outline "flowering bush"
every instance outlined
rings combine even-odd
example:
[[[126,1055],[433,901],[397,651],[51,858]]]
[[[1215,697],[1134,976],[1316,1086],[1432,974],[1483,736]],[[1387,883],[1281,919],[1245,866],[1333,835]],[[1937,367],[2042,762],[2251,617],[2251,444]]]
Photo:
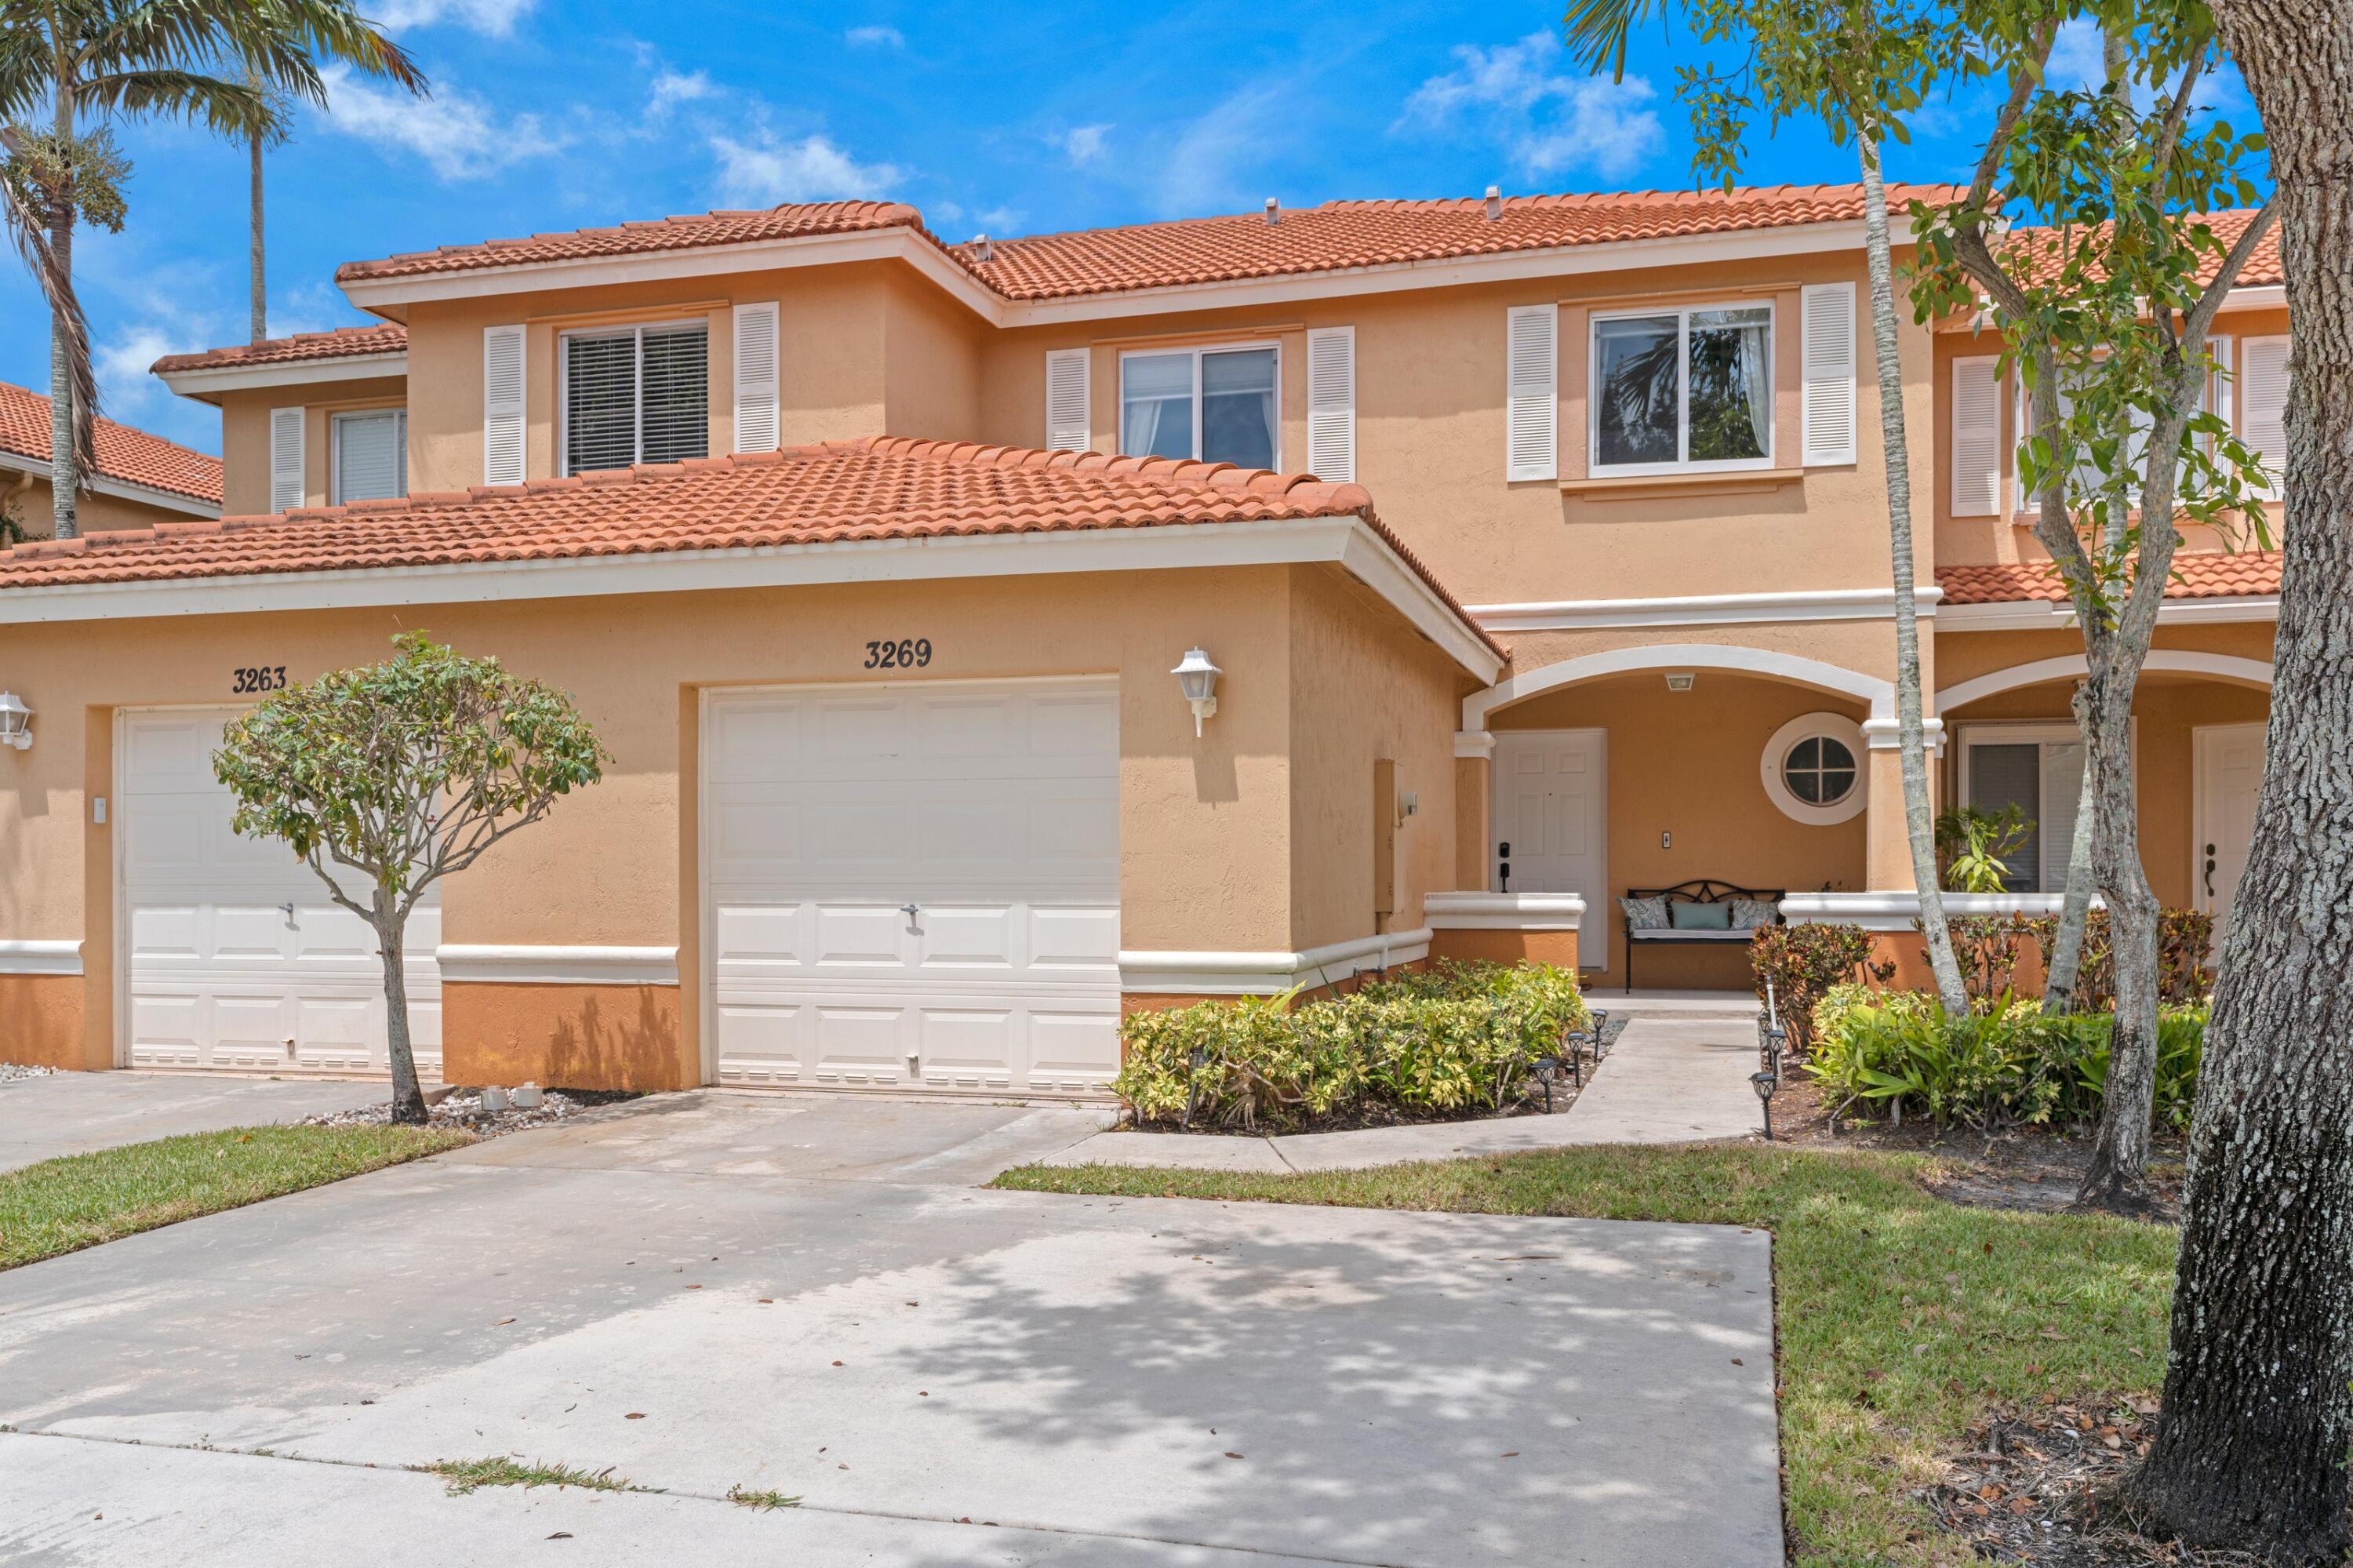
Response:
[[[1572,973],[1548,966],[1443,963],[1366,984],[1352,993],[1293,1006],[1295,993],[1136,1012],[1123,1022],[1124,1065],[1113,1086],[1140,1122],[1176,1122],[1193,1098],[1195,1120],[1216,1126],[1294,1126],[1339,1115],[1382,1111],[1425,1117],[1502,1108],[1524,1090],[1529,1064],[1589,1019]]]
[[[1867,973],[1883,981],[1894,974],[1894,965],[1872,963],[1873,942],[1870,933],[1859,926],[1809,923],[1759,927],[1750,945],[1752,966],[1760,999],[1769,984],[1792,1052],[1801,1055],[1811,1047],[1815,1007],[1834,986],[1858,981]]]

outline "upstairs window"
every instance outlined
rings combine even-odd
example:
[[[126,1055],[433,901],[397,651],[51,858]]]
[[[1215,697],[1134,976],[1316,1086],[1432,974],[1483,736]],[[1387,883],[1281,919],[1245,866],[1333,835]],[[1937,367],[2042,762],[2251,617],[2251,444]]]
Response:
[[[562,471],[567,475],[645,463],[666,463],[709,455],[708,325],[699,321],[569,334],[563,338],[564,413]]]
[[[391,409],[339,414],[332,417],[332,505],[358,501],[405,497],[407,493],[406,410]]]
[[[1124,454],[1226,462],[1247,468],[1278,468],[1278,355],[1273,345],[1134,353],[1122,359],[1121,450]]]
[[[1772,309],[1759,305],[1672,310],[1596,316],[1592,328],[1591,470],[1596,473],[1662,473],[1687,470],[1764,468],[1771,463],[1774,399],[1771,364]]]

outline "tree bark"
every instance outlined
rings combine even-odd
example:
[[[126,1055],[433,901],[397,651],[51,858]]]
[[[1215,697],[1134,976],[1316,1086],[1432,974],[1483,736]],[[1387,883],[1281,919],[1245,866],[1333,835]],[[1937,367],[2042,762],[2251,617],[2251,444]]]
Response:
[[[2284,562],[2266,765],[2248,864],[2232,906],[2199,1088],[2162,1412],[2154,1449],[2123,1491],[2151,1526],[2193,1544],[2236,1547],[2286,1563],[2337,1561],[2348,1544],[2346,1456],[2353,1425],[2353,171],[2343,128],[2353,120],[2353,31],[2341,0],[2216,0],[2215,16],[2268,131],[2295,344],[2286,422]]]
[[[2098,820],[2094,781],[2087,767],[2079,791],[2066,882],[2050,951],[2044,954],[2046,982],[2041,1005],[2046,1012],[2071,1012],[2080,973],[2081,955],[2091,899]]]
[[[1922,673],[1915,594],[1918,567],[1912,526],[1909,464],[1885,196],[1875,137],[1860,129],[1857,137],[1865,197],[1866,246],[1887,494],[1897,652],[1896,698],[1905,819],[1915,882],[1921,903],[1920,925],[1940,999],[1948,1012],[1966,1012],[1968,1003],[1941,896],[1926,763]]]
[[[424,1126],[429,1118],[415,1067],[405,977],[405,917],[381,892],[375,896],[373,921],[377,934],[384,969],[388,1057],[394,1089],[393,1121],[398,1124]]]
[[[71,350],[71,329],[61,307],[51,309],[51,452],[50,472],[54,537],[62,540],[78,537],[78,501],[79,472],[76,451],[75,378]],[[69,183],[50,195],[49,239],[59,272],[69,279],[74,220],[74,195]],[[54,124],[59,137],[61,154],[76,126],[75,94],[70,78],[60,72],[55,90]]]
[[[249,163],[249,283],[250,342],[259,344],[268,337],[266,284],[264,206],[264,140],[259,132],[248,137]]]

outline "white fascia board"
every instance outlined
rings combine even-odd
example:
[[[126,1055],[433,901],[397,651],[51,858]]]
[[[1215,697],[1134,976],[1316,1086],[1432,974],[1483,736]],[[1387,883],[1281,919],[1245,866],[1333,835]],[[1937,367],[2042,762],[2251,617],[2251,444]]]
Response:
[[[1943,633],[2057,629],[2075,624],[2073,603],[2025,600],[1958,605],[1943,608],[1937,614],[1938,630]],[[2275,621],[2278,617],[2279,595],[2264,594],[2166,600],[2158,611],[2159,625],[2211,624]]]
[[[92,475],[84,487],[92,493],[178,512],[194,518],[215,519],[221,515],[221,503],[101,475]],[[18,469],[46,480],[49,472],[49,460],[0,449],[0,468]]]
[[[902,228],[807,236],[698,249],[609,257],[517,263],[462,271],[351,281],[339,285],[354,307],[381,315],[422,302],[475,299],[661,281],[726,276],[763,270],[891,259],[906,260],[991,324],[1002,325],[1005,302],[929,241]]]
[[[381,316],[419,302],[494,297],[508,294],[736,274],[754,270],[885,259],[904,260],[993,326],[1015,328],[1524,280],[1814,254],[1861,248],[1864,230],[1857,221],[1563,246],[1474,258],[1419,260],[1271,278],[1124,291],[1068,299],[1013,302],[997,295],[929,240],[901,228],[618,257],[524,263],[472,270],[344,282],[343,291],[356,307]]]
[[[633,947],[441,944],[435,954],[441,981],[463,983],[641,985],[676,986],[679,982],[676,947]]]
[[[1351,533],[1340,565],[1402,613],[1414,627],[1483,684],[1493,683],[1504,662],[1484,641],[1474,634],[1421,576],[1412,571],[1378,535],[1358,521]]]
[[[0,939],[0,975],[39,975],[79,976],[84,973],[79,939]]]
[[[406,376],[406,351],[347,355],[309,360],[195,368],[156,374],[174,394],[210,403],[225,392],[310,385],[344,380]]]
[[[1894,589],[1862,588],[1662,598],[1486,604],[1465,607],[1481,626],[1491,632],[1640,627],[1659,627],[1893,619],[1895,602]],[[1943,588],[1925,584],[1915,589],[1915,603],[1920,616],[1936,617]]]
[[[1485,683],[1501,666],[1494,655],[1358,516],[1350,514],[1306,519],[1129,527],[1077,531],[852,541],[751,548],[21,588],[0,590],[0,625],[199,615],[545,599],[752,588],[1330,562],[1344,565]]]
[[[1314,988],[1345,981],[1360,970],[1414,962],[1428,957],[1432,930],[1426,927],[1411,930],[1375,935],[1297,952],[1252,951],[1123,950],[1118,954],[1122,990],[1133,993],[1274,996],[1297,986]]]

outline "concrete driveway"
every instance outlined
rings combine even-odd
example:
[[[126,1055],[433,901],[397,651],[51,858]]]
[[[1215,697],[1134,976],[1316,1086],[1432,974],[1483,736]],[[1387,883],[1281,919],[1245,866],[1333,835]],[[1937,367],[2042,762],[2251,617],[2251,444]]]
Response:
[[[818,1564],[1487,1564],[1735,1565],[1780,1563],[1767,1238],[1728,1229],[976,1192],[995,1170],[1075,1143],[1096,1124],[1076,1111],[703,1093],[661,1097],[0,1275],[0,1562],[51,1563],[315,1563],[364,1542],[372,1564],[790,1561]],[[660,1494],[500,1490],[456,1498],[406,1467],[503,1454],[604,1471]],[[800,1496],[799,1509],[759,1513],[722,1500],[733,1488]]]
[[[0,1171],[64,1155],[184,1134],[234,1127],[294,1121],[305,1117],[385,1101],[390,1097],[389,1085],[381,1081],[249,1078],[223,1075],[116,1071],[62,1073],[0,1084]]]

